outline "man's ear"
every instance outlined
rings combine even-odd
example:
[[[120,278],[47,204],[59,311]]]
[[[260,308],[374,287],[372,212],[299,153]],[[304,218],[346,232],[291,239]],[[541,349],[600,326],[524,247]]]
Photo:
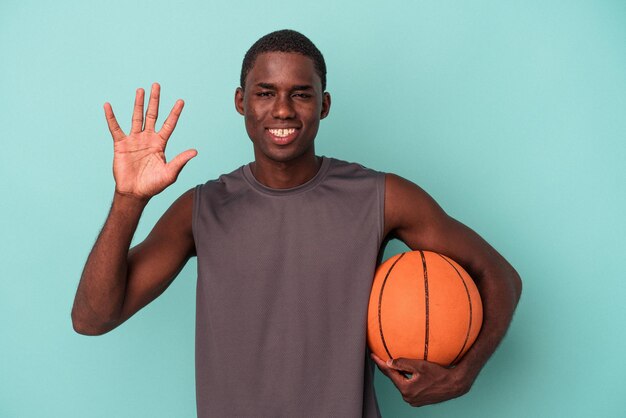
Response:
[[[235,107],[238,113],[242,115],[244,115],[244,91],[242,87],[238,87],[235,92],[234,103],[235,101]]]
[[[329,113],[331,105],[331,97],[329,93],[324,91],[323,95],[322,106],[320,117],[320,119],[324,119]]]

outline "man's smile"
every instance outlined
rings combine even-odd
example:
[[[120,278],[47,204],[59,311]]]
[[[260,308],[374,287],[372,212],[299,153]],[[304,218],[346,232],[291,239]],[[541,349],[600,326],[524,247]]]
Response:
[[[292,142],[297,136],[299,129],[295,128],[268,128],[267,131],[269,135],[272,142],[278,145],[286,145]]]
[[[295,128],[281,129],[271,129],[270,127],[269,131],[272,135],[280,137],[285,137],[295,132]]]

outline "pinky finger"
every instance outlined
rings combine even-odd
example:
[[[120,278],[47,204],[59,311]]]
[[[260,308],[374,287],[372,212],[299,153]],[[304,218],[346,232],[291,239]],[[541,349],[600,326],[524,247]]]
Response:
[[[107,121],[108,127],[114,141],[122,140],[125,136],[116,119],[111,106],[108,102],[104,104],[105,117]]]

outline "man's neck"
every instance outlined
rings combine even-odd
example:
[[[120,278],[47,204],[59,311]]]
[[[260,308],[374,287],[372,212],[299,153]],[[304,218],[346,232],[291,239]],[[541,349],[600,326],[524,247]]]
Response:
[[[264,159],[257,159],[251,164],[250,168],[256,180],[268,187],[278,189],[286,189],[296,187],[307,182],[315,176],[319,170],[322,161],[321,157],[313,155],[287,162],[281,162],[271,161]]]

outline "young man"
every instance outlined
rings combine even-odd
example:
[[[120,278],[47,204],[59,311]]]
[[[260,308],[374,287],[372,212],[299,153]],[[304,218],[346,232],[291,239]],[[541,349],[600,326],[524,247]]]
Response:
[[[381,246],[388,238],[397,237],[413,249],[424,249],[446,254],[463,265],[476,281],[484,303],[484,320],[480,337],[459,364],[451,369],[414,359],[394,359],[389,365],[372,355],[371,359],[392,380],[409,404],[419,406],[443,401],[465,394],[505,333],[521,292],[521,281],[512,267],[490,246],[474,232],[448,216],[420,187],[395,175],[381,173],[353,164],[315,155],[314,142],[320,121],[328,115],[332,99],[325,89],[326,68],[321,53],[305,36],[293,31],[277,31],[258,40],[247,53],[242,66],[241,85],[235,92],[235,108],[244,116],[246,129],[254,148],[254,162],[190,190],[173,203],[143,242],[128,250],[142,211],[149,199],[174,182],[183,166],[197,153],[188,149],[166,164],[163,152],[184,105],[179,99],[159,131],[155,131],[160,87],[154,83],[144,119],[144,91],[137,90],[130,134],[123,134],[108,103],[104,110],[114,142],[114,173],[116,188],[109,216],[87,261],[74,302],[72,321],[77,332],[97,336],[118,326],[165,290],[190,257],[196,256],[198,264],[196,358],[198,416],[321,416],[380,416],[373,388],[373,366],[366,349],[366,318],[371,282]]]

